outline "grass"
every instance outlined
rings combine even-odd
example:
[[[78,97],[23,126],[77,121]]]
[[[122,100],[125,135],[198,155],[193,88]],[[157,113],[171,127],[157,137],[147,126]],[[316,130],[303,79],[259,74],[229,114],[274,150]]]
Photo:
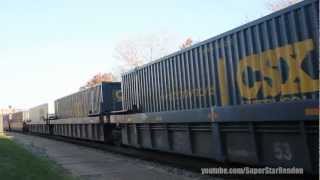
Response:
[[[4,136],[0,136],[0,179],[3,180],[74,180],[76,179],[69,174],[59,166],[45,157],[39,157],[34,155],[30,152],[25,149],[8,138]]]

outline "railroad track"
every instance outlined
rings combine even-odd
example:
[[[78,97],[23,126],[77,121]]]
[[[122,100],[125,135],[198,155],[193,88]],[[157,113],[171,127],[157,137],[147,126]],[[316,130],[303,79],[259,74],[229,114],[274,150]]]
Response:
[[[114,153],[132,157],[139,159],[153,162],[173,168],[185,170],[190,171],[194,173],[201,173],[201,168],[217,168],[219,167],[226,168],[253,167],[254,166],[250,166],[241,164],[230,164],[215,162],[211,160],[175,154],[157,151],[152,150],[138,149],[132,147],[124,146],[119,146],[86,140],[77,139],[73,138],[68,138],[60,136],[52,136],[43,134],[25,133],[24,134],[35,136],[38,136],[46,138],[70,143],[83,146],[94,148]],[[288,179],[292,180],[311,179],[317,179],[317,177],[309,175],[299,176],[278,176],[246,175],[216,175],[216,174],[211,177],[219,177],[225,179],[240,179],[244,180],[259,179],[267,180],[272,179]]]

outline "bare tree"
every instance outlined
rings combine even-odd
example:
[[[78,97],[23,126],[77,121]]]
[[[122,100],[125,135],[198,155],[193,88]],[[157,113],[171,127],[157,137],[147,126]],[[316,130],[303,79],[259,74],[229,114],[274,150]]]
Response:
[[[184,41],[180,47],[180,49],[184,49],[193,45],[194,44],[194,40],[193,42],[192,38],[188,37],[190,38],[188,38]]]
[[[120,73],[136,67],[167,55],[172,52],[178,49],[178,42],[177,37],[170,33],[160,33],[158,34],[149,34],[138,37],[120,41],[115,49],[114,57],[119,60],[121,65],[119,66]]]
[[[254,20],[262,17],[266,15],[282,9],[294,4],[295,4],[302,1],[303,0],[264,0],[264,2],[263,2],[265,7],[264,11],[262,11],[254,16],[245,14],[242,24],[245,24]]]
[[[120,60],[123,65],[122,68],[131,67],[136,67],[140,65],[145,61],[145,57],[143,57],[141,53],[141,49],[138,47],[140,46],[137,42],[130,40],[123,40],[123,41],[119,43],[115,49],[116,55],[115,53],[115,58]],[[124,66],[126,67],[123,67]]]
[[[83,90],[94,86],[102,82],[112,82],[114,78],[114,75],[111,73],[99,73],[95,75],[83,86],[79,88],[81,89],[79,90]]]
[[[303,1],[301,0],[268,0],[266,3],[267,9],[272,12],[280,10],[289,6],[297,3]]]

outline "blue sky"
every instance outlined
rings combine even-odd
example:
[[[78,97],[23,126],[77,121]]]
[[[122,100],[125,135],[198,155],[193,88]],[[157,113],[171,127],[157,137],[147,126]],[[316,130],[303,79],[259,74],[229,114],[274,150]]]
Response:
[[[153,1],[147,0],[127,1],[119,0],[115,1],[99,0],[56,0],[52,1],[34,0],[0,0],[0,7],[0,91],[0,108],[10,105],[20,108],[29,108],[45,102],[51,102],[60,97],[74,92],[97,72],[110,72],[115,71],[119,64],[118,60],[114,58],[114,50],[117,44],[123,40],[133,38],[147,34],[160,34],[165,32],[175,36],[179,41],[191,36],[194,40],[204,40],[241,25],[248,20],[252,20],[266,13],[265,0],[230,0],[226,1],[214,0],[189,0],[179,1],[169,0]],[[178,42],[175,46],[179,46]]]

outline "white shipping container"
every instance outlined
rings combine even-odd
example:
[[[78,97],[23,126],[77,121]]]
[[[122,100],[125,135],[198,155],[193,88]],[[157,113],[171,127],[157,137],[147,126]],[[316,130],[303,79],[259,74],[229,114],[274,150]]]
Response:
[[[46,119],[48,112],[48,104],[46,103],[47,104],[43,104],[29,109],[29,119],[31,123],[45,122],[43,121]]]
[[[23,121],[26,122],[29,120],[29,111],[23,111]]]

